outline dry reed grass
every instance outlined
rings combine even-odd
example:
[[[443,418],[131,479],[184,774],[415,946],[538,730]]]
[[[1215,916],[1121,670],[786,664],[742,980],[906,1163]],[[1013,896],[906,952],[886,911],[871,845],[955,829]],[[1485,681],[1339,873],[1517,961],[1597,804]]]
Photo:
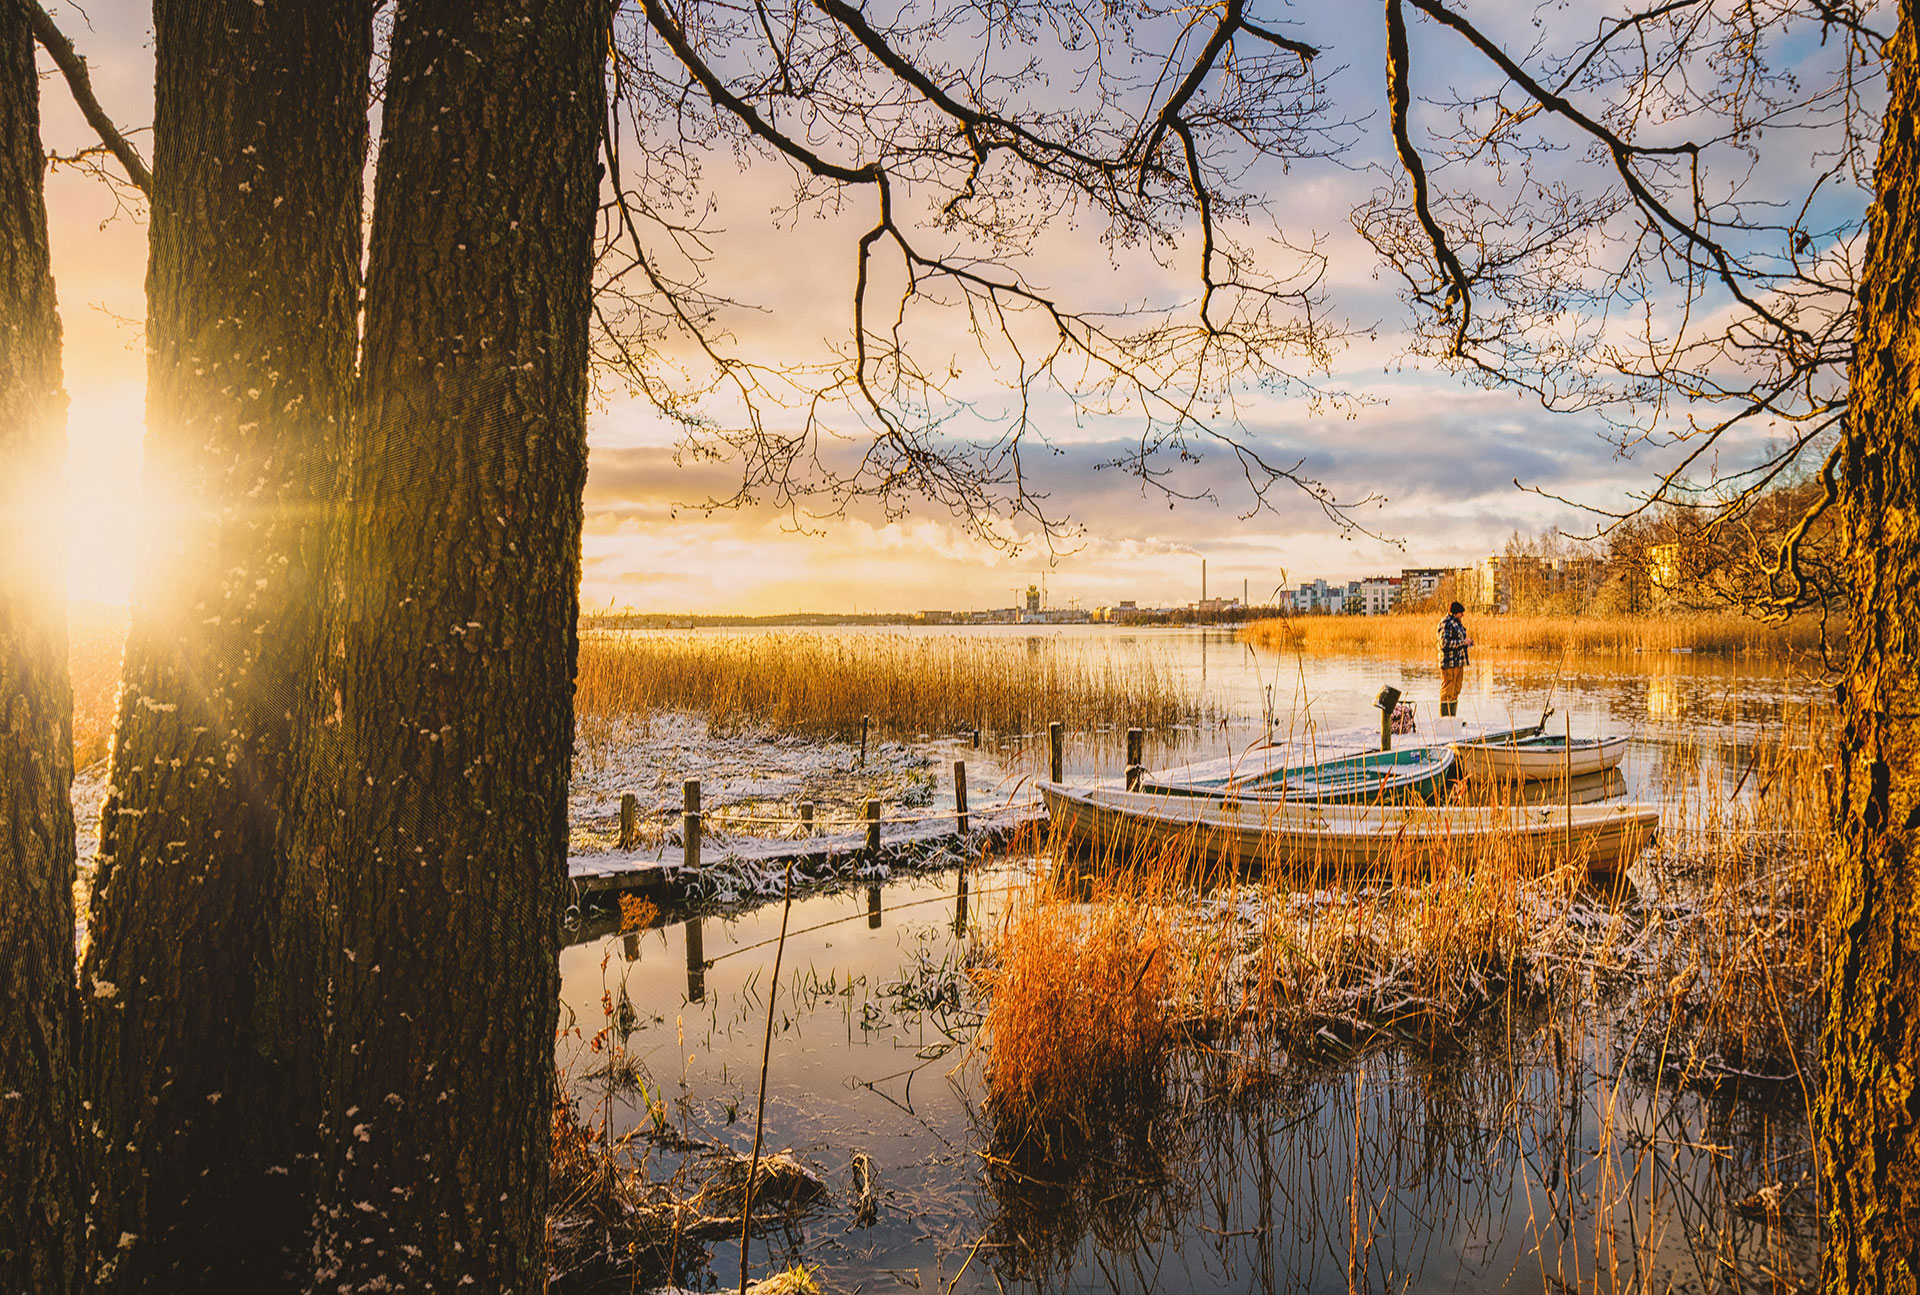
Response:
[[[1174,960],[1184,954],[1173,938],[1170,910],[1137,885],[1126,886],[1084,905],[1048,892],[1014,914],[991,960],[976,973],[991,1001],[983,1029],[990,1046],[990,1088],[998,1126],[1015,1140],[1049,1142],[1059,1130],[1090,1134],[1089,1112],[1106,1105],[1129,1105],[1155,1091],[1168,1053],[1182,986]]]
[[[600,633],[582,639],[576,704],[584,742],[591,746],[597,727],[669,709],[702,714],[717,731],[762,725],[783,732],[847,737],[859,735],[862,716],[870,716],[878,731],[901,735],[971,731],[1026,732],[1054,719],[1079,727],[1109,722],[1161,726],[1197,717],[1201,701],[1169,665],[1142,653],[1081,649],[1051,638],[1005,639],[802,633],[742,635]]]
[[[1763,621],[1734,614],[1706,614],[1660,617],[1469,615],[1470,631],[1477,647],[1490,650],[1576,653],[1601,656],[1681,650],[1714,653],[1738,652],[1774,656],[1818,654],[1822,631],[1816,619],[1798,618],[1783,623]],[[1384,616],[1295,616],[1253,622],[1240,630],[1241,639],[1275,650],[1363,652],[1428,658],[1436,653],[1436,617],[1428,614],[1396,614]]]

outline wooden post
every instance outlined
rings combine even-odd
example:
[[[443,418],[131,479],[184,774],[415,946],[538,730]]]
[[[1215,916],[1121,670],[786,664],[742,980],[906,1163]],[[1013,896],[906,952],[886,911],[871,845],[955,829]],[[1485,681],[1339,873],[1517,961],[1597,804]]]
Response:
[[[814,803],[810,801],[802,801],[799,807],[799,813],[802,826],[802,835],[806,837],[812,837],[815,833],[814,821],[815,811]]]
[[[1050,774],[1051,781],[1058,783],[1063,781],[1064,769],[1064,725],[1058,721],[1049,724]]]
[[[882,895],[880,886],[869,886],[867,893],[867,908],[868,926],[872,929],[879,929],[882,924]]]
[[[1126,733],[1125,788],[1130,791],[1137,791],[1142,780],[1144,737],[1143,730],[1137,727],[1130,727]]]
[[[977,727],[972,731],[971,742],[973,749],[979,749],[981,745],[981,730]]]
[[[968,913],[968,878],[964,863],[959,870],[955,919],[953,929],[956,936],[964,936],[966,930]]]
[[[705,995],[705,977],[706,961],[704,957],[702,925],[700,918],[689,918],[685,925],[687,985],[687,996],[690,1002],[702,1002]]]
[[[957,833],[964,837],[969,829],[969,822],[966,775],[966,766],[964,760],[956,760],[954,764],[954,790],[957,819]]]
[[[868,740],[870,725],[870,716],[863,714],[862,721],[859,762],[860,767],[864,768],[867,756]]]
[[[1382,708],[1380,751],[1385,752],[1392,751],[1392,709]]]
[[[683,826],[684,858],[686,867],[697,871],[701,866],[701,787],[699,779],[687,779],[683,785]]]
[[[871,853],[877,853],[880,847],[881,837],[880,812],[880,800],[870,797],[864,801],[864,816],[867,821],[866,848]]]
[[[637,846],[638,840],[637,809],[637,796],[632,793],[625,793],[621,795],[619,811],[619,848],[623,850],[632,850]]]

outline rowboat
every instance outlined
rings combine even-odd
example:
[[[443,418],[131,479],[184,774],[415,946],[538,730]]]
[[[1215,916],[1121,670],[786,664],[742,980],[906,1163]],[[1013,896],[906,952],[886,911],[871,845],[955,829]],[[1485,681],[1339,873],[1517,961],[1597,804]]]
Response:
[[[1453,743],[1461,776],[1511,780],[1554,779],[1596,773],[1617,767],[1629,743],[1625,737],[1574,739],[1570,744],[1565,736],[1539,733],[1529,736],[1500,737]]]
[[[1055,834],[1066,846],[1125,863],[1160,854],[1239,870],[1275,866],[1310,869],[1317,873],[1356,874],[1406,869],[1437,874],[1510,849],[1512,858],[1542,870],[1568,862],[1601,877],[1616,875],[1657,838],[1659,809],[1645,804],[1430,807],[1323,805],[1072,787],[1043,781],[1039,785]]]
[[[1231,769],[1209,775],[1142,774],[1137,790],[1165,795],[1228,797],[1326,804],[1376,804],[1439,803],[1452,776],[1456,757],[1449,747],[1417,747],[1394,751],[1376,751],[1294,766],[1257,768],[1247,772]]]

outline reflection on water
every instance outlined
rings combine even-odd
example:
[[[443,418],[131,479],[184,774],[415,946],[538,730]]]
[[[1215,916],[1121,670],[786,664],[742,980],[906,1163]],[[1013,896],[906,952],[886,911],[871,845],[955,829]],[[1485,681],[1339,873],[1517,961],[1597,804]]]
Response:
[[[967,970],[1021,872],[1009,865],[886,882],[796,900],[774,1014],[765,1142],[821,1170],[831,1190],[825,1204],[754,1245],[754,1272],[795,1260],[818,1266],[829,1289],[1177,1291],[1811,1290],[1819,1241],[1803,1093],[1733,1085],[1672,1091],[1644,1020],[1551,1018],[1523,1007],[1440,1057],[1412,1044],[1293,1057],[1245,1040],[1209,1039],[1183,1051],[1161,1102],[1110,1113],[1092,1142],[1050,1162],[1011,1154],[996,1142],[974,1039],[981,1008]],[[778,909],[621,934],[616,918],[590,919],[562,955],[563,1027],[558,1056],[582,1105],[620,1133],[639,1129],[649,1175],[668,1179],[705,1143],[749,1149]],[[1574,793],[1685,800],[1707,781],[1738,792],[1748,755],[1781,731],[1784,716],[1825,694],[1813,675],[1692,654],[1568,662],[1479,653],[1461,709],[1471,723],[1528,722],[1549,705],[1576,736],[1620,732],[1633,740],[1619,773]],[[1223,718],[1177,734],[1148,734],[1149,765],[1238,750],[1266,730],[1342,732],[1377,722],[1372,695],[1390,682],[1431,713],[1438,668],[1384,659],[1258,654],[1223,632],[1046,631],[1029,651],[1150,651],[1178,664]],[[1120,775],[1123,726],[1070,743],[1069,774]],[[870,1218],[855,1207],[854,1157],[870,1160],[879,1207]],[[712,1273],[737,1270],[735,1242],[711,1251]]]
[[[1246,1040],[1218,1039],[1184,1051],[1162,1100],[1096,1120],[1095,1139],[1049,1161],[1010,1152],[996,1139],[972,1042],[981,1009],[966,971],[980,924],[995,921],[1018,869],[1006,864],[961,879],[952,873],[795,901],[778,1003],[768,1093],[767,1147],[791,1150],[826,1176],[831,1196],[808,1216],[755,1242],[754,1266],[807,1261],[832,1289],[953,1289],[1403,1291],[1590,1289],[1796,1289],[1812,1271],[1819,1238],[1812,1212],[1804,1107],[1797,1092],[1665,1091],[1644,1058],[1660,1041],[1633,1038],[1634,1022],[1552,1020],[1526,1008],[1438,1058],[1416,1045],[1291,1057]],[[589,934],[563,954],[563,1062],[585,1107],[610,1116],[614,1132],[642,1129],[648,1173],[669,1178],[704,1142],[748,1150],[778,906],[634,934]],[[869,1157],[880,1207],[868,1223],[857,1213],[852,1162]],[[702,984],[681,975],[696,941],[709,961]],[[738,1250],[723,1242],[711,1254],[712,1272],[733,1273]],[[624,1064],[606,1065],[617,1040]]]

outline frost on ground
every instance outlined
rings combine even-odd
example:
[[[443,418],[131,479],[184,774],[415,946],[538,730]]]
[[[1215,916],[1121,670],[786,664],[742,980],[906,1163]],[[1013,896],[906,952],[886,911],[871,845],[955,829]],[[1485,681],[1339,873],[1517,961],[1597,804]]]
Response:
[[[589,748],[577,749],[570,796],[571,854],[605,853],[618,847],[620,797],[627,792],[638,797],[640,847],[657,849],[678,840],[686,779],[699,779],[708,840],[734,835],[772,837],[792,835],[798,828],[799,803],[811,800],[821,832],[853,830],[866,798],[878,798],[887,817],[952,807],[950,766],[937,764],[931,747],[872,741],[863,766],[858,743],[786,735],[762,729],[714,732],[700,715],[675,714],[613,721]],[[968,751],[973,802],[983,810],[1008,798],[995,787],[1002,774],[980,751]]]

